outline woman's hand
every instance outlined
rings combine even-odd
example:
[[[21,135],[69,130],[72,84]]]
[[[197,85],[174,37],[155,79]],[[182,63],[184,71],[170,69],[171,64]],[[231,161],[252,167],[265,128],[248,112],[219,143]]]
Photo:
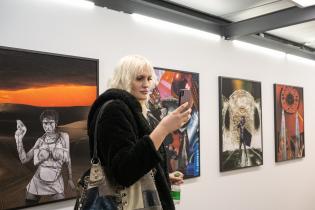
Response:
[[[172,185],[180,185],[184,183],[183,178],[184,177],[183,173],[179,172],[180,171],[177,171],[170,173],[169,176],[170,181]]]
[[[16,120],[17,124],[17,129],[15,133],[15,139],[18,140],[22,140],[22,139],[26,133],[27,129],[23,122],[20,120]]]
[[[153,131],[150,135],[150,137],[152,140],[156,149],[159,149],[160,146],[167,135],[172,132],[178,129],[188,122],[191,116],[190,114],[191,112],[191,108],[189,108],[188,102],[186,102],[161,120],[161,121],[158,125]]]
[[[180,106],[175,110],[168,115],[162,119],[159,125],[167,132],[167,134],[172,132],[178,129],[187,123],[191,116],[190,114],[191,112],[191,108],[189,108],[189,106],[188,101]]]

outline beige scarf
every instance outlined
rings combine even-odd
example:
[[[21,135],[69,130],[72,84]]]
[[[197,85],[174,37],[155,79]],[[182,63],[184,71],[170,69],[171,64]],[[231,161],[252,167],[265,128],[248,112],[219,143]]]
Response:
[[[119,207],[120,210],[163,210],[161,204],[158,193],[153,176],[153,172],[151,171],[146,174],[136,182],[128,188],[123,188],[112,186],[111,187],[109,183],[107,179],[106,179],[105,183],[100,186],[100,195],[114,195],[118,196],[121,200],[121,204]]]

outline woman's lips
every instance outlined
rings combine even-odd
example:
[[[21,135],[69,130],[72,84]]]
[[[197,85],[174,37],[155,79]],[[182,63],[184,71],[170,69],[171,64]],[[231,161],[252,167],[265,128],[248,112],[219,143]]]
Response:
[[[139,91],[143,94],[148,94],[150,92],[148,91]]]

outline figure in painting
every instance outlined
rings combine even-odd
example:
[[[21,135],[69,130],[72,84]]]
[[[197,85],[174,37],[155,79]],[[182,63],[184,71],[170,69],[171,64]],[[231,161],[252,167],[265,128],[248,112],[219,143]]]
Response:
[[[248,160],[248,156],[246,146],[246,132],[248,132],[245,127],[246,119],[245,121],[245,116],[241,116],[239,124],[237,126],[239,130],[239,146],[240,156],[240,160],[241,162],[245,162],[245,166],[247,164]],[[242,159],[243,153],[243,152],[245,153],[245,157],[243,158]],[[241,149],[242,145],[244,146],[244,150]],[[241,161],[244,160],[246,161]]]
[[[37,169],[31,180],[26,187],[26,195],[25,200],[27,205],[33,205],[39,202],[42,196],[50,196],[52,200],[63,199],[64,197],[64,183],[62,175],[62,169],[64,164],[67,164],[68,180],[68,184],[73,190],[75,187],[72,178],[71,160],[70,156],[69,135],[64,132],[60,132],[57,130],[58,118],[59,120],[58,113],[54,110],[44,110],[40,116],[40,120],[45,133],[37,139],[34,146],[27,152],[25,150],[23,144],[23,138],[27,132],[27,128],[21,120],[17,120],[17,129],[15,133],[15,137],[17,149],[20,161],[24,164],[32,160]]]

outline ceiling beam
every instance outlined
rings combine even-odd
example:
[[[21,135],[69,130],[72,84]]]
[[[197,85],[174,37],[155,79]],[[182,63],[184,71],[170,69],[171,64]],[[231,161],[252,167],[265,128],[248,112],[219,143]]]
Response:
[[[238,38],[243,36],[265,32],[275,29],[281,28],[310,21],[315,20],[315,6],[304,8],[292,7],[287,9],[257,17],[242,21],[231,23],[225,26],[223,30],[223,36],[229,40]]]
[[[97,6],[105,7],[112,10],[121,11],[130,14],[135,13],[163,20],[182,25],[201,30],[219,35],[222,34],[222,29],[221,25],[229,22],[225,20],[218,17],[207,14],[200,11],[194,10],[190,8],[167,1],[159,0],[93,0]]]
[[[277,39],[281,39],[281,38],[266,34],[264,35],[266,36],[252,35],[241,37],[238,40],[257,45],[263,47],[267,48],[272,49],[297,56],[303,57],[308,59],[315,60],[315,56],[314,49],[311,48],[311,50],[305,49],[305,47],[303,46],[297,46],[289,40],[287,44],[284,40],[280,41]]]

